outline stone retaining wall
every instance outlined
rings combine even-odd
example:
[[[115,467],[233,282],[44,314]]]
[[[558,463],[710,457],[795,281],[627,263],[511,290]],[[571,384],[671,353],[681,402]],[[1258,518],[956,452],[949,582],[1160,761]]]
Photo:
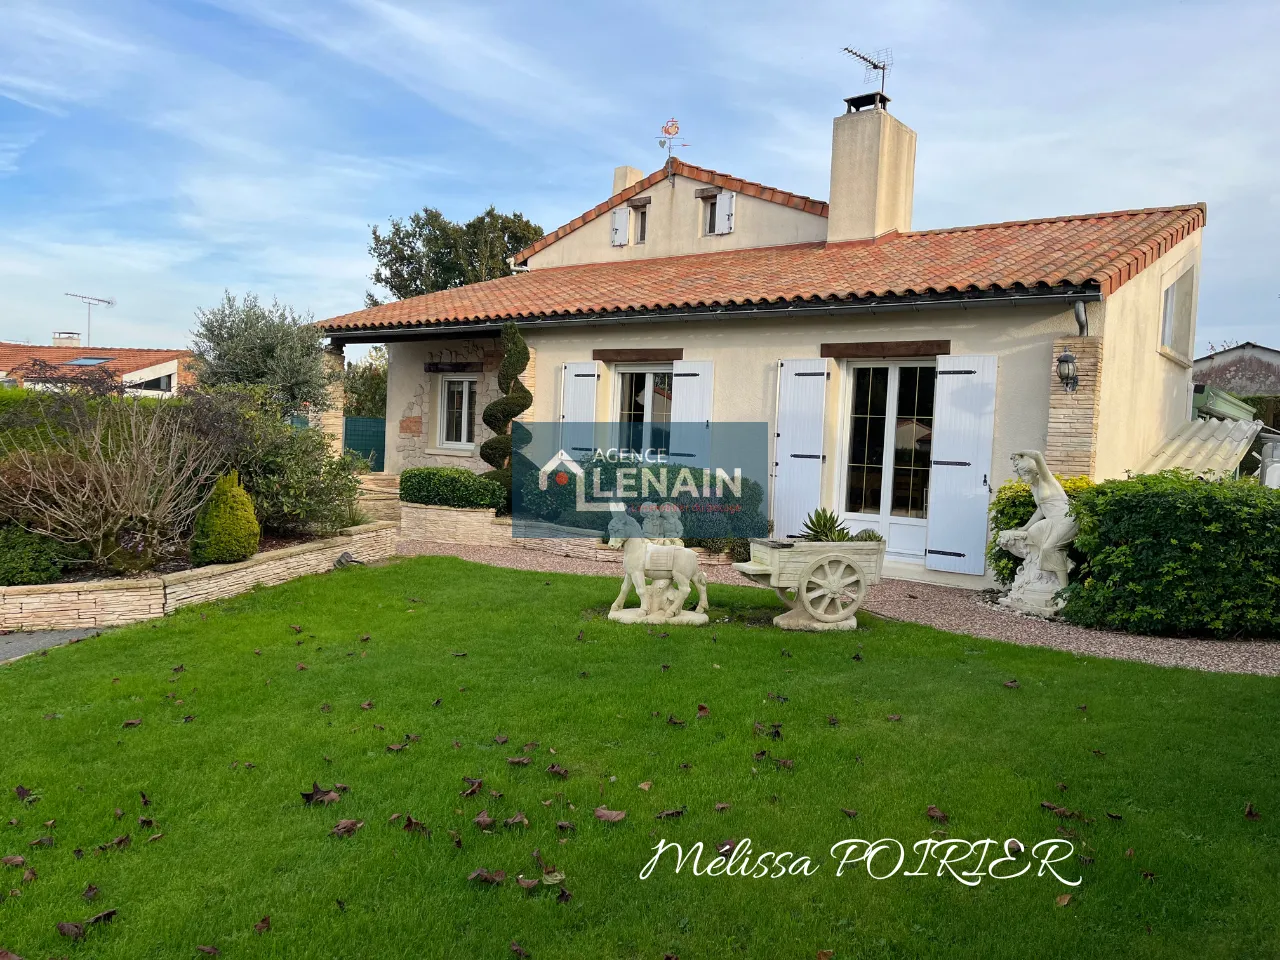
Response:
[[[241,563],[213,565],[142,580],[126,579],[0,588],[0,629],[17,630],[65,629],[114,626],[159,617],[182,606],[234,596],[258,586],[276,584],[308,574],[329,571],[340,554],[349,551],[354,558],[367,562],[384,559],[396,554],[397,524],[390,522],[377,522],[341,531],[335,537],[261,553]]]

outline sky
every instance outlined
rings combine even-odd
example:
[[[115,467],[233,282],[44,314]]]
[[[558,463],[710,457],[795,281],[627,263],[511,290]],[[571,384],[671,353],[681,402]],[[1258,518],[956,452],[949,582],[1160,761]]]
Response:
[[[93,311],[94,344],[169,347],[186,345],[197,308],[216,304],[224,290],[278,299],[320,319],[360,308],[370,284],[369,226],[430,205],[465,220],[493,204],[552,229],[608,197],[617,164],[656,170],[665,157],[655,138],[669,116],[679,118],[689,162],[815,197],[828,196],[831,117],[843,111],[842,98],[872,89],[841,47],[892,48],[891,111],[918,132],[914,227],[919,229],[1202,201],[1208,204],[1196,350],[1240,339],[1280,345],[1280,176],[1280,3],[1110,2],[757,2],[414,2],[410,0],[0,0],[0,339],[48,343],[53,330],[84,330],[85,307],[65,292],[115,298],[117,306]]]

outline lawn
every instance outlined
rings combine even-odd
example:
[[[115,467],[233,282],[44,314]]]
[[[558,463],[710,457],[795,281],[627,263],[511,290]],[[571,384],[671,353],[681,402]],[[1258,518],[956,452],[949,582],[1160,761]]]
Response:
[[[202,956],[200,945],[234,958],[511,958],[513,940],[533,958],[703,958],[925,957],[1260,957],[1280,954],[1280,740],[1280,679],[1172,670],[1020,647],[866,617],[856,634],[785,634],[768,623],[780,607],[766,591],[711,585],[713,625],[664,631],[604,620],[615,580],[486,568],[450,558],[424,558],[312,577],[37,655],[0,669],[0,856],[23,856],[25,866],[0,868],[0,946],[28,960],[62,955],[113,960]],[[1070,834],[1076,850],[1054,867],[1074,888],[1046,872],[966,886],[910,848],[919,840],[1019,838],[1027,852],[997,872],[1015,872],[1038,842]],[[750,837],[752,850],[809,856],[811,876],[695,876],[668,852],[646,880],[639,877],[660,839],[707,846]],[[890,879],[871,880],[864,862],[838,870],[829,848],[845,838],[895,838],[907,848],[905,865]],[[515,876],[540,877],[534,850],[565,879],[524,891]],[[118,913],[71,941],[55,928],[112,909]],[[304,805],[301,792],[343,784],[333,805]],[[508,875],[500,886],[467,879],[478,867]],[[364,821],[351,837],[330,835],[340,819]],[[598,806],[627,813],[619,823],[593,817]],[[897,852],[876,854],[876,873],[891,869]],[[483,809],[496,821],[487,833],[473,822]],[[468,798],[466,776],[484,781]],[[955,869],[976,870],[978,852]],[[529,825],[503,825],[521,811]]]

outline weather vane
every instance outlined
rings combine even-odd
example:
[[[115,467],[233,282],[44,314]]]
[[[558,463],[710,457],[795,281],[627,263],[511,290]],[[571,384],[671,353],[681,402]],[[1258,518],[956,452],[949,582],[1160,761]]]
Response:
[[[657,138],[659,147],[666,149],[667,153],[666,167],[674,185],[674,174],[673,169],[674,149],[687,147],[691,144],[682,141],[678,142],[680,127],[679,122],[673,117],[666,122],[661,129],[662,136]]]
[[[869,55],[849,47],[844,47],[842,51],[864,63],[865,67],[864,78],[864,83],[872,83],[878,79],[880,84],[880,93],[884,94],[885,80],[893,65],[893,56],[891,48],[882,48]]]

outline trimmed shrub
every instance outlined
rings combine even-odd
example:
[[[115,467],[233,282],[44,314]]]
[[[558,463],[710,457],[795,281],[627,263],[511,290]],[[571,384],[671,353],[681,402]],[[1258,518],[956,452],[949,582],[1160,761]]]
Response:
[[[240,484],[237,472],[233,471],[217,480],[210,496],[196,519],[190,551],[193,567],[219,563],[236,563],[252,557],[257,551],[260,538],[260,528],[256,518],[252,499]]]
[[[38,585],[53,582],[60,578],[69,561],[64,545],[49,537],[29,531],[16,524],[0,524],[0,586]]]
[[[1072,622],[1088,626],[1151,634],[1280,637],[1280,493],[1247,480],[1202,481],[1185,472],[1168,471],[1106,482],[1078,493],[1073,508],[1082,528],[1075,544],[1085,559],[1077,580],[1067,588],[1063,616]]]
[[[531,393],[519,378],[528,365],[530,358],[529,350],[515,323],[509,322],[503,326],[501,338],[503,356],[498,369],[498,385],[503,395],[486,406],[481,419],[495,434],[481,445],[480,457],[494,469],[482,475],[501,484],[506,492],[506,498],[501,508],[503,513],[510,513],[512,478],[511,460],[513,448],[513,435],[509,428],[513,420],[529,408],[533,400]]]
[[[330,451],[328,440],[321,431],[307,427],[295,428],[279,417],[268,414],[254,419],[254,437],[238,457],[241,481],[252,498],[260,527],[266,532],[287,536],[316,532],[328,532],[344,526],[359,493],[358,471],[367,466],[363,459],[349,452],[335,458]]]
[[[1007,586],[1011,583],[1022,560],[997,545],[998,534],[1005,530],[1023,526],[1035,512],[1036,507],[1030,486],[1021,480],[1014,479],[1005,482],[997,491],[989,510],[991,523],[991,539],[988,545],[987,558],[996,581]],[[1087,477],[1065,477],[1055,474],[1073,505],[1080,493],[1093,487],[1093,481]],[[1078,567],[1082,558],[1074,548],[1070,555]]]
[[[498,481],[463,468],[443,467],[413,468],[403,471],[400,477],[400,500],[411,503],[462,508],[502,508],[507,504],[508,491]]]

